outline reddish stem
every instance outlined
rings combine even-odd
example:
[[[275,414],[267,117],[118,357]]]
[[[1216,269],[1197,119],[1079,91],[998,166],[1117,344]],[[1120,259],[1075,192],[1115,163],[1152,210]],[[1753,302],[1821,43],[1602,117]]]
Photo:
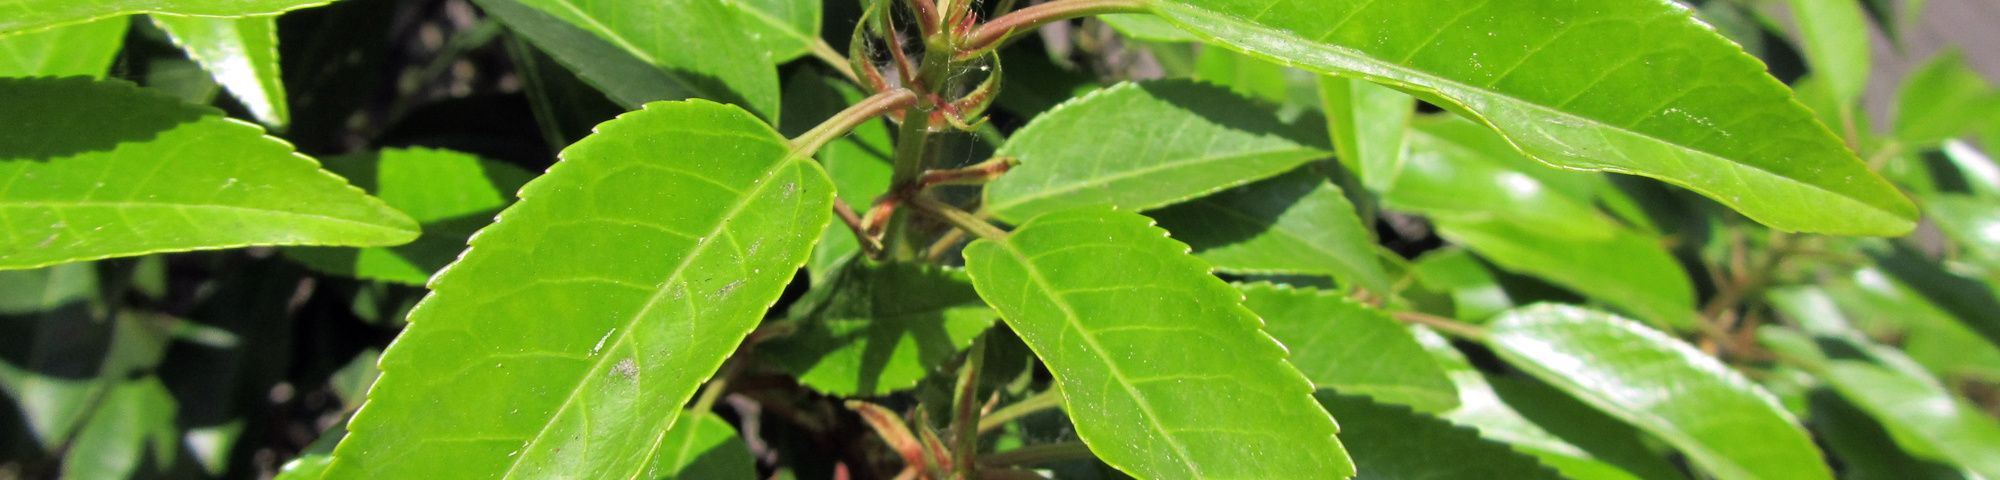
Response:
[[[1122,13],[1150,13],[1145,0],[1057,0],[1019,10],[989,21],[958,41],[959,59],[968,59],[995,48],[1014,34],[1033,30],[1049,23],[1088,16]]]

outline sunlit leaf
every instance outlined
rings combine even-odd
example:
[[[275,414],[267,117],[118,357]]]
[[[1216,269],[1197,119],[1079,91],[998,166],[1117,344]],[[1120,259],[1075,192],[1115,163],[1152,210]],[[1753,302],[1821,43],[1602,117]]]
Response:
[[[282,126],[289,122],[289,104],[279,71],[276,29],[276,16],[257,16],[234,18],[203,17],[158,14],[150,16],[157,26],[168,33],[190,58],[200,63],[218,83],[229,91],[261,122],[267,125]]]
[[[598,132],[563,151],[563,161],[523,188],[520,201],[474,238],[470,250],[429,284],[434,291],[410,313],[410,325],[382,357],[383,373],[338,449],[326,478],[376,478],[445,475],[559,475],[583,478],[631,477],[644,471],[684,404],[752,329],[802,264],[830,217],[832,186],[815,162],[790,152],[786,140],[742,109],[703,101],[654,103],[598,127]]]
[[[761,46],[754,41],[739,14],[720,0],[668,0],[656,2],[598,2],[578,0],[475,0],[486,12],[507,24],[617,102],[631,109],[652,101],[697,98],[736,104],[770,120],[777,121],[780,89],[773,64]]]
[[[1815,76],[1828,84],[1843,111],[1851,112],[1866,89],[1870,75],[1870,61],[1869,28],[1860,2],[1855,0],[1788,0],[1801,38],[1800,44]]]
[[[1446,221],[1439,224],[1439,235],[1455,243],[1464,245],[1504,268],[1535,275],[1618,307],[1654,324],[1685,328],[1693,327],[1699,320],[1695,311],[1693,286],[1681,266],[1655,239],[1638,233],[1620,229],[1609,238],[1597,239],[1562,238],[1504,221]]]
[[[1017,158],[1022,164],[986,187],[986,207],[1002,219],[1018,223],[1043,213],[1086,205],[1113,205],[1131,211],[1152,209],[1281,173],[1328,154],[1309,140],[1317,134],[1280,122],[1268,108],[1215,86],[1183,81],[1153,81],[1121,84],[1075,99],[1045,114],[1013,134],[996,155]]]
[[[725,4],[735,9],[743,19],[744,27],[751,29],[756,42],[770,55],[772,62],[781,63],[808,53],[819,40],[822,17],[822,3],[817,0],[726,0]]]
[[[752,480],[756,478],[756,459],[752,457],[745,443],[730,424],[711,412],[688,412],[683,420],[675,423],[658,446],[653,463],[646,469],[644,478],[663,480],[687,479],[692,480]]]
[[[1342,165],[1359,176],[1368,190],[1379,193],[1392,187],[1402,171],[1407,148],[1405,137],[1416,108],[1415,99],[1406,94],[1368,81],[1329,76],[1322,76],[1319,81],[1320,92],[1332,140]]]
[[[1489,327],[1487,342],[1507,362],[1608,414],[1618,417],[1680,449],[1697,467],[1721,479],[1832,479],[1832,474],[1803,428],[1770,394],[1723,363],[1670,336],[1625,319],[1578,308],[1555,305],[1537,305],[1505,314]]]
[[[1966,65],[1964,56],[1953,49],[1939,54],[1905,80],[1899,93],[1895,129],[1897,139],[1913,146],[1927,146],[1965,133],[1981,123],[1996,118],[1995,111],[2000,108],[2000,94],[1993,91],[1984,77]]]
[[[1310,165],[1273,178],[1238,187],[1148,213],[1179,240],[1192,246],[1195,255],[1220,270],[1239,273],[1325,274],[1376,292],[1390,292],[1390,281],[1377,260],[1374,239],[1340,189],[1316,168]]]
[[[1535,458],[1510,449],[1504,444],[1480,438],[1477,431],[1409,410],[1405,407],[1375,403],[1365,397],[1341,395],[1329,390],[1322,390],[1314,396],[1332,415],[1344,419],[1342,435],[1355,462],[1358,480],[1387,480],[1427,478],[1561,479],[1556,471],[1537,462]]]
[[[10,106],[0,110],[0,124],[12,126],[0,131],[0,176],[14,180],[0,188],[0,212],[4,212],[4,240],[0,240],[0,269],[28,268],[65,262],[152,253],[268,245],[393,245],[408,242],[418,234],[415,222],[322,169],[281,141],[266,136],[255,126],[222,117],[216,109],[191,105],[120,82],[43,78],[34,79],[0,79],[0,95]]]
[[[0,4],[0,37],[128,14],[151,13],[225,17],[265,15],[329,3],[334,0],[14,0]]]
[[[104,77],[123,44],[130,21],[127,16],[117,16],[82,24],[65,26],[37,32],[0,37],[0,66],[0,77],[63,76],[81,76]]]
[[[1636,174],[1657,178],[1703,193],[1775,228],[1840,234],[1899,235],[1912,230],[1918,212],[1890,184],[1875,175],[1765,71],[1765,66],[1694,18],[1688,8],[1669,0],[1543,1],[1450,0],[1413,4],[1342,0],[1274,3],[1262,0],[1148,0],[1147,6],[1210,43],[1316,73],[1358,77],[1394,86],[1477,118],[1505,134],[1521,150],[1552,165]]]
[[[1044,214],[1022,225],[1004,240],[979,240],[966,249],[968,269],[981,296],[994,306],[1053,373],[1077,433],[1101,460],[1140,479],[1259,478],[1341,478],[1354,470],[1336,438],[1334,421],[1311,399],[1312,383],[1284,360],[1286,350],[1259,329],[1258,317],[1239,304],[1242,293],[1207,273],[1207,267],[1141,216],[1097,206]]]
[[[140,465],[150,465],[162,472],[173,466],[178,450],[178,432],[175,424],[176,404],[173,396],[157,377],[148,376],[118,384],[106,393],[89,421],[77,435],[65,453],[62,468],[62,478],[129,478],[140,471]]]
[[[1443,412],[1458,406],[1460,399],[1449,378],[1404,326],[1390,319],[1388,315],[1335,293],[1258,283],[1238,286],[1245,295],[1244,305],[1265,320],[1265,330],[1292,352],[1288,361],[1302,372],[1320,389],[1332,388],[1349,395],[1368,395],[1378,402],[1406,405],[1423,412]]]
[[[515,192],[533,176],[513,165],[446,150],[412,148],[327,158],[324,162],[326,169],[343,176],[419,222],[425,233],[414,242],[394,247],[361,248],[299,247],[285,249],[286,255],[323,272],[416,285],[423,285],[435,272],[457,258],[474,232],[490,223],[494,215],[513,201]]]

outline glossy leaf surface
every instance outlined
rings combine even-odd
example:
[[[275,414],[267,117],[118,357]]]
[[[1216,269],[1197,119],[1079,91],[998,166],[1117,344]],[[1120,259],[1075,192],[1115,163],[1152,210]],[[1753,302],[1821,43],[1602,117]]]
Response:
[[[1041,116],[1012,135],[995,155],[1016,158],[1021,164],[985,188],[987,208],[1003,220],[1018,223],[1043,213],[1086,205],[1112,205],[1130,211],[1152,209],[1277,174],[1328,154],[1311,143],[1312,133],[1279,121],[1269,108],[1215,86],[1183,81],[1155,81],[1117,85],[1073,100]]]
[[[1412,334],[1446,372],[1459,395],[1460,406],[1440,416],[1454,423],[1477,429],[1482,437],[1511,445],[1517,450],[1535,456],[1567,477],[1579,480],[1629,480],[1643,478],[1661,479],[1673,477],[1641,477],[1597,457],[1586,449],[1601,445],[1575,445],[1552,433],[1530,420],[1501,398],[1486,377],[1444,337],[1424,327],[1411,327]]]
[[[485,11],[506,23],[620,104],[632,109],[651,101],[697,98],[736,104],[772,121],[777,119],[779,103],[779,83],[769,56],[752,39],[739,14],[719,0],[670,0],[655,2],[603,2],[580,0],[476,0]]]
[[[1334,421],[1311,399],[1312,383],[1284,360],[1285,349],[1260,330],[1257,316],[1240,305],[1241,293],[1207,273],[1207,267],[1141,216],[1096,206],[1046,214],[1024,224],[1004,240],[980,240],[966,249],[968,269],[981,296],[996,308],[1054,375],[1078,435],[1105,462],[1141,479],[1258,478],[1321,478],[1348,476],[1353,469],[1336,438]]]
[[[1342,395],[1328,390],[1322,390],[1314,396],[1333,415],[1344,420],[1342,435],[1355,462],[1357,474],[1354,478],[1362,480],[1391,480],[1424,478],[1453,479],[1489,478],[1494,479],[1562,479],[1556,471],[1539,463],[1535,458],[1510,449],[1504,444],[1481,438],[1477,431],[1412,411],[1406,407],[1372,402],[1367,397]]]
[[[515,194],[533,175],[515,166],[453,151],[417,148],[409,149],[387,149],[377,153],[325,158],[325,168],[346,178],[417,221],[425,232],[416,241],[395,247],[360,248],[300,247],[285,249],[286,255],[326,273],[422,285],[437,271],[459,257],[471,235],[491,222],[495,214],[513,202]]]
[[[1875,364],[1864,360],[1833,360],[1827,364],[1822,377],[1844,397],[1882,422],[1899,442],[1918,444],[1904,446],[1914,451],[1933,452],[1981,476],[1989,478],[2000,477],[2000,458],[1992,454],[2000,449],[2000,424],[1977,407],[1959,400],[1935,379],[1917,372],[1908,372]],[[1872,350],[1876,357],[1901,354],[1880,346]],[[1910,362],[1906,357],[1884,360]]]
[[[1192,246],[1195,255],[1218,269],[1238,273],[1271,273],[1324,274],[1375,292],[1390,292],[1390,282],[1377,259],[1374,240],[1341,190],[1312,165],[1279,176],[1238,187],[1148,213],[1179,240]]]
[[[1803,428],[1768,392],[1719,361],[1674,338],[1628,320],[1574,307],[1540,304],[1505,314],[1491,325],[1487,342],[1507,362],[1603,411],[1655,435],[1683,451],[1696,466],[1720,479],[1830,479],[1831,473]]]
[[[276,28],[276,16],[258,16],[235,18],[201,17],[158,14],[151,16],[152,20],[172,37],[173,41],[206,70],[262,123],[275,126],[285,125],[289,119],[289,104],[279,71]]]
[[[0,36],[4,36],[128,14],[153,13],[226,17],[276,14],[294,9],[326,4],[333,0],[50,0],[10,0],[0,3]]]
[[[1503,221],[1452,221],[1439,223],[1439,236],[1467,246],[1503,268],[1533,274],[1616,306],[1654,324],[1685,328],[1696,325],[1693,287],[1681,265],[1652,237],[1622,229],[1604,239],[1575,239],[1558,237]]]
[[[410,312],[410,325],[383,355],[381,376],[353,423],[326,478],[504,475],[624,478],[643,473],[684,404],[758,322],[800,266],[829,219],[832,186],[815,163],[791,153],[785,139],[740,108],[703,101],[654,103],[598,127],[598,132],[563,151],[563,161],[525,187],[518,202],[472,240],[471,250],[429,284],[434,292]],[[543,394],[494,395],[490,392],[538,392]]]
[[[797,331],[788,336],[766,342],[759,351],[792,372],[799,381],[823,393],[844,396],[875,396],[911,387],[954,356],[997,319],[997,314],[986,306],[963,271],[927,267],[912,263],[874,264],[860,257],[847,262],[837,275],[795,306],[792,312]]]
[[[642,478],[665,480],[752,480],[756,478],[756,462],[745,443],[738,435],[734,427],[712,412],[686,412],[682,421],[678,421],[666,434],[653,461]]]
[[[1604,189],[1604,182],[1591,174],[1548,169],[1513,150],[1504,138],[1467,120],[1450,117],[1425,117],[1414,120],[1408,136],[1409,150],[1395,180],[1381,193],[1385,208],[1418,212],[1437,220],[1503,220],[1564,238],[1606,238],[1619,228],[1590,205],[1596,193]]]
[[[129,17],[118,16],[100,20],[41,31],[0,37],[0,77],[65,76],[81,76],[104,77],[123,44],[130,21]]]
[[[1390,319],[1388,315],[1333,292],[1287,287],[1263,283],[1237,286],[1245,293],[1244,305],[1265,321],[1265,331],[1291,351],[1290,363],[1306,375],[1318,389],[1333,388],[1350,395],[1367,395],[1379,402],[1407,405],[1422,412],[1443,412],[1458,406],[1458,394],[1450,379],[1403,325]]]
[[[0,209],[6,234],[0,239],[0,269],[27,268],[73,261],[166,252],[268,245],[393,245],[407,242],[418,235],[416,223],[292,151],[288,144],[266,136],[255,126],[224,118],[216,109],[183,104],[156,92],[121,83],[71,79],[0,79],[0,97],[9,98],[10,108],[0,110],[0,124],[13,126],[0,132],[0,177],[16,180],[0,186]]]
[[[1394,86],[1483,120],[1531,156],[1553,165],[1645,175],[1694,189],[1775,228],[1844,234],[1897,235],[1912,230],[1917,215],[1913,206],[1858,159],[1753,58],[1693,17],[1690,9],[1666,0],[1564,1],[1522,0],[1452,0],[1413,5],[1352,0],[1310,2],[1149,0],[1156,12],[1209,42],[1317,73],[1358,77]]]

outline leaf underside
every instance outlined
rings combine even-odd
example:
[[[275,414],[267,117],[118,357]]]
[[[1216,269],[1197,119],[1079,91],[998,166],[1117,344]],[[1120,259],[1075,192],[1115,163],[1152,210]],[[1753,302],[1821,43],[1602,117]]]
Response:
[[[410,325],[382,357],[382,375],[352,423],[326,478],[409,478],[486,475],[628,478],[644,470],[687,400],[756,325],[798,269],[830,217],[831,184],[816,164],[790,152],[786,140],[741,108],[701,101],[655,103],[597,127],[598,132],[563,151],[563,161],[524,188],[519,201],[473,239],[470,251],[431,282],[433,292],[410,313]]]

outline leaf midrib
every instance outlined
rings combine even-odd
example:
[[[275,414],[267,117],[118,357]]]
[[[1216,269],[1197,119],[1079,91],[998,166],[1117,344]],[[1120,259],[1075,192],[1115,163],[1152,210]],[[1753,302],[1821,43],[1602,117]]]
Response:
[[[1090,351],[1103,361],[1111,375],[1139,407],[1152,427],[1174,450],[1174,456],[1192,473],[1199,475],[1199,469],[1192,464],[1187,450],[1159,420],[1147,397],[1140,394],[1128,380],[1120,367],[1111,359],[1092,333],[1081,324],[1078,315],[1041,273],[1037,265],[1009,242],[1004,240],[995,242],[1023,265],[1024,269],[1046,297],[1063,311],[1067,325],[1076,330],[1086,343]]]
[[[94,201],[64,202],[40,201],[12,201],[0,200],[0,208],[57,208],[78,207],[101,208],[126,208],[130,207],[151,208],[205,209],[236,210],[320,219],[340,223],[351,224],[402,233],[408,233],[412,230],[398,229],[363,221],[331,216],[243,206],[206,204],[187,204],[156,202],[116,202]]]
[[[1044,189],[1032,194],[1016,197],[1012,201],[992,206],[993,210],[1000,211],[1037,201],[1081,191],[1093,185],[1103,185],[1165,170],[1189,166],[1195,166],[1250,157],[1316,153],[1322,151],[1309,147],[1295,147],[1225,155],[1198,157],[1167,163],[1161,163],[1135,170],[1129,170],[1108,176],[1092,178],[1093,181],[1056,189]],[[1257,180],[1253,178],[1229,185],[1224,185],[1218,188],[1225,188]],[[1137,206],[1137,209],[1147,209],[1158,205]],[[1176,199],[1167,199],[1164,204],[1171,204]],[[1192,198],[1201,194],[1197,194],[1183,198]]]
[[[1615,125],[1596,119],[1577,115],[1482,87],[1473,87],[1469,84],[1429,72],[1381,60],[1337,44],[1308,40],[1290,31],[1265,26],[1222,13],[1188,7],[1177,10],[1182,13],[1235,24],[1240,28],[1260,31],[1273,36],[1286,38],[1291,43],[1329,51],[1343,58],[1416,77],[1431,79],[1439,83],[1457,87],[1462,90],[1479,92],[1548,113],[1552,116],[1578,120],[1605,130],[1614,130],[1713,159],[1728,165],[1744,167],[1784,181],[1843,198],[1895,217],[1901,218],[1888,209],[1868,201],[1781,174],[1756,165],[1740,162],[1707,150],[1659,138],[1650,134]],[[1207,33],[1182,27],[1209,42],[1238,46]],[[1154,0],[1155,8],[1173,9],[1177,7]],[[1621,171],[1622,168],[1592,167],[1604,171]],[[1421,85],[1410,85],[1405,82],[1396,81],[1406,86],[1437,90]],[[1538,156],[1529,153],[1530,158],[1547,163]],[[1263,56],[1267,55],[1245,50],[1251,56]],[[1483,122],[1484,114],[1475,111]],[[1697,190],[1707,190],[1688,186]]]
[[[668,291],[677,284],[679,280],[696,258],[703,257],[711,246],[720,243],[719,234],[731,224],[731,220],[743,213],[747,207],[774,183],[770,181],[779,173],[789,170],[799,162],[787,155],[786,160],[779,161],[754,183],[756,187],[740,196],[728,212],[717,220],[714,228],[706,235],[699,237],[704,239],[675,267],[641,309],[619,327],[623,331],[614,342],[606,346],[605,354],[600,355],[567,391],[571,393],[545,423],[543,428],[528,440],[527,445],[538,445],[557,421],[575,402],[584,385],[613,355],[608,352],[625,344],[632,334],[636,324],[664,299]],[[528,455],[524,454],[513,457],[502,479],[512,479]],[[662,427],[668,429],[682,418],[677,405],[673,421]],[[666,436],[662,435],[655,439],[649,450],[656,450]],[[635,476],[646,468],[641,462]],[[523,196],[522,202],[529,200]]]

